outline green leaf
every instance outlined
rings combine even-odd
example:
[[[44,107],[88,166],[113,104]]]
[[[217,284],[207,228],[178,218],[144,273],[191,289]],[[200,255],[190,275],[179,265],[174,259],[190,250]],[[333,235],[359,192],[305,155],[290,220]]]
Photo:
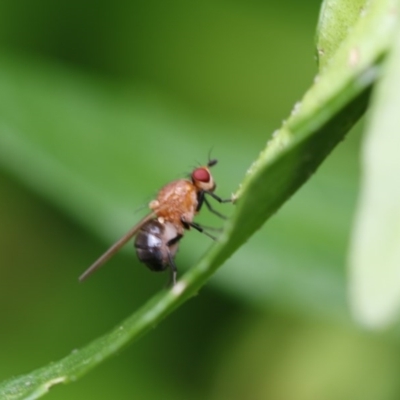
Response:
[[[119,85],[81,75],[74,71],[66,71],[59,66],[3,54],[0,63],[0,104],[1,128],[0,163],[26,185],[65,211],[81,224],[103,239],[106,244],[112,243],[140,219],[133,211],[150,200],[159,187],[177,176],[177,172],[197,159],[204,159],[212,143],[220,162],[215,168],[219,194],[224,197],[235,189],[254,152],[245,149],[248,136],[232,141],[231,136],[240,137],[233,127],[223,129],[215,124],[195,118],[169,99],[160,98],[160,94],[142,86],[121,88]],[[311,187],[305,191],[274,220],[267,238],[258,236],[229,262],[229,268],[220,271],[212,283],[257,306],[272,302],[284,303],[304,313],[343,314],[345,307],[344,277],[337,266],[343,263],[339,254],[344,254],[348,215],[353,193],[337,202],[330,201],[333,197],[315,199],[316,188]],[[354,178],[348,172],[342,180],[340,169],[345,165],[342,160],[331,165],[329,175],[322,180],[328,191],[347,189]],[[187,262],[179,262],[179,267],[200,258],[195,254],[202,239],[194,234],[186,236],[178,257],[186,256]],[[339,219],[331,213],[324,215],[310,212],[310,203],[327,202],[344,216]],[[252,263],[250,274],[242,263]],[[304,229],[308,229],[310,235],[298,237]],[[223,212],[228,214],[232,205],[225,205]],[[132,255],[132,247],[126,246],[127,252]],[[328,223],[320,224],[322,215]],[[286,251],[289,242],[292,252]],[[316,296],[321,300],[317,303],[313,300]]]
[[[189,270],[172,290],[164,290],[111,332],[61,360],[24,376],[3,383],[0,387],[0,397],[7,399],[37,398],[56,383],[73,381],[156,325],[168,314],[198,291],[215,271],[306,181],[364,112],[379,63],[387,48],[393,24],[393,15],[389,14],[394,2],[378,0],[370,3],[364,14],[309,90],[280,130],[276,132],[251,168],[236,195],[237,201],[234,211],[218,241],[196,266]],[[77,123],[72,130],[71,119],[61,121],[69,124],[65,129],[57,130],[57,145],[53,139],[53,127],[60,127],[60,105],[51,102],[52,95],[44,103],[28,101],[32,114],[22,116],[18,114],[19,107],[10,107],[13,102],[28,102],[26,96],[42,93],[41,81],[20,81],[18,73],[20,67],[14,66],[11,75],[15,74],[14,79],[4,79],[0,82],[2,95],[0,107],[4,116],[0,146],[2,163],[21,176],[38,190],[46,193],[67,210],[76,209],[82,220],[92,224],[96,215],[106,215],[97,224],[102,231],[109,230],[113,236],[126,214],[129,195],[124,180],[110,180],[115,186],[106,191],[102,187],[102,178],[96,172],[106,160],[118,159],[128,170],[132,168],[132,158],[122,150],[141,143],[129,135],[122,137],[117,147],[111,146],[105,135],[108,130],[123,131],[128,118],[122,112],[120,126],[111,126],[108,112],[100,116],[97,127],[84,127]],[[79,122],[81,106],[87,102],[101,107],[104,98],[93,90],[81,93],[80,101],[66,102]],[[139,118],[149,110],[144,107],[128,125],[145,125],[150,134],[166,127],[148,118]],[[98,162],[88,166],[81,151],[77,151],[76,142],[89,154],[98,152]],[[65,98],[73,97],[74,79],[64,83]],[[82,135],[85,130],[98,133],[95,137]],[[43,175],[54,185],[43,184]],[[100,196],[95,205],[90,202],[95,196]],[[123,200],[114,198],[110,193],[117,193]],[[49,86],[48,93],[61,87]],[[121,108],[119,104],[113,112],[118,113]],[[110,101],[105,109],[114,107]],[[26,168],[26,159],[30,162],[30,168]],[[35,133],[30,138],[25,132]],[[143,174],[155,172],[142,170]],[[44,72],[44,82],[48,78]],[[63,145],[60,150],[59,139]],[[156,143],[162,148],[163,143]]]
[[[345,0],[324,0],[321,7],[317,30],[316,42],[317,56],[318,62],[320,69],[324,68],[340,46],[351,32],[354,26],[365,11],[368,6],[366,0],[355,0],[351,1]]]
[[[400,142],[400,116],[399,112],[400,98],[400,25],[398,25],[392,41],[392,48],[384,63],[383,71],[372,100],[372,108],[363,151],[363,169],[364,173],[358,211],[356,219],[350,256],[351,277],[350,296],[355,317],[362,323],[372,328],[382,328],[397,319],[400,306],[400,188],[397,180],[400,175],[400,160],[399,156]]]

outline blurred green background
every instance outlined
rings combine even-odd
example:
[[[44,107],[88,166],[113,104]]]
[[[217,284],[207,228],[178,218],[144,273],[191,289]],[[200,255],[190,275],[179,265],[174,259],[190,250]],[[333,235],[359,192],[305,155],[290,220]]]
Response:
[[[139,264],[130,245],[85,284],[79,285],[76,278],[108,245],[140,218],[137,209],[148,202],[161,185],[186,173],[196,163],[205,161],[210,150],[220,162],[214,171],[220,196],[226,197],[235,190],[252,161],[310,84],[316,72],[313,43],[320,1],[264,1],[142,2],[118,0],[112,3],[3,0],[0,4],[0,255],[0,318],[0,380],[26,372],[60,358],[112,328],[141,305],[165,283],[167,276],[152,274]],[[202,292],[142,339],[74,384],[52,388],[48,399],[268,399],[275,400],[364,399],[399,399],[399,344],[386,334],[364,332],[350,320],[346,300],[346,252],[357,194],[360,125],[291,201],[221,269]],[[181,272],[195,263],[210,244],[209,240],[191,231],[182,243],[177,262]],[[217,225],[214,217],[200,216],[200,220]],[[223,211],[229,215],[231,205],[224,205]]]

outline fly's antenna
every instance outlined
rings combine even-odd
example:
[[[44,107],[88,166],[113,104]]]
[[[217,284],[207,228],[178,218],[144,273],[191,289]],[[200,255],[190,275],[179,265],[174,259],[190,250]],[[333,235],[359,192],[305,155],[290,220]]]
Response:
[[[211,167],[217,164],[217,159],[213,159],[211,158],[211,154],[213,150],[213,146],[212,146],[209,151],[208,154],[208,159],[207,166],[210,167]]]
[[[213,148],[213,146],[212,146],[209,151],[208,154],[208,158],[207,167],[211,167],[217,164],[218,160],[217,159],[213,159],[212,160],[211,155]]]
[[[218,162],[218,160],[216,159],[209,159],[208,164],[207,162],[207,167],[211,167],[217,164]]]

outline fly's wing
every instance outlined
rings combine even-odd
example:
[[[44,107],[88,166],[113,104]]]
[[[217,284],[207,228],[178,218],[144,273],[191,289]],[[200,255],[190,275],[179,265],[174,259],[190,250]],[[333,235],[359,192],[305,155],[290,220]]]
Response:
[[[132,228],[121,238],[115,243],[100,257],[78,278],[81,282],[87,278],[107,261],[127,243],[140,229],[143,225],[155,218],[155,213],[151,213],[145,217]]]

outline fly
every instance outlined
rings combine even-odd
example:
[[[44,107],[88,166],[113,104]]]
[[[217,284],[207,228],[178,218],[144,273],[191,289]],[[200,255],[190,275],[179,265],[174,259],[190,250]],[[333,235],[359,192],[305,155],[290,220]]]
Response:
[[[149,203],[150,213],[140,221],[115,243],[80,276],[79,280],[83,281],[107,261],[127,243],[130,239],[136,235],[134,244],[138,259],[153,271],[165,271],[169,266],[171,273],[171,281],[173,285],[176,283],[177,269],[174,259],[181,239],[185,231],[193,228],[216,240],[216,238],[205,230],[203,226],[193,221],[195,216],[201,209],[204,204],[211,212],[224,219],[226,218],[213,208],[209,201],[208,196],[221,203],[231,202],[231,199],[222,199],[214,193],[216,185],[210,171],[211,167],[217,164],[217,160],[213,159],[208,162],[206,166],[195,168],[192,172],[189,179],[182,179],[174,181],[164,186],[159,192],[156,199]]]

